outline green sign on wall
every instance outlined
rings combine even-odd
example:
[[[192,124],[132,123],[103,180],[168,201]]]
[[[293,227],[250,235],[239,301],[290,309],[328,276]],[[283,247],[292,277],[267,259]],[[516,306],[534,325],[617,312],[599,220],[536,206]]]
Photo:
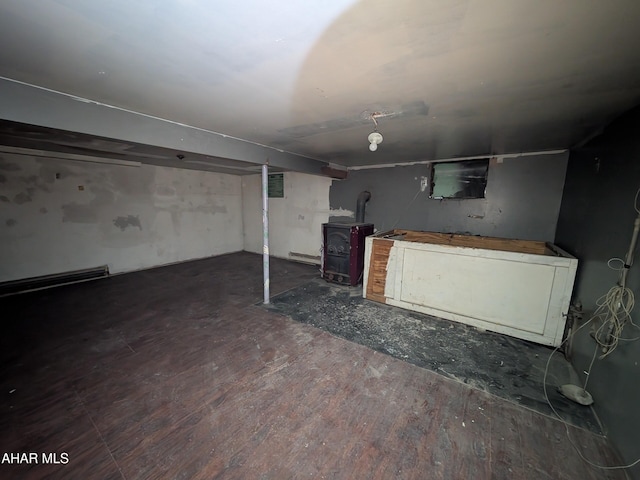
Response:
[[[268,174],[268,198],[284,198],[284,181],[282,172],[277,174]]]

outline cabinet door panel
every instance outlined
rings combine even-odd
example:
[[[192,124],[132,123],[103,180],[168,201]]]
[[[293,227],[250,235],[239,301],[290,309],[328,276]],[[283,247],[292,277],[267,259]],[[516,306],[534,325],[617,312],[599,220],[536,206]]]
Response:
[[[399,300],[465,316],[538,334],[544,334],[555,270],[554,266],[526,263],[508,260],[431,252],[406,248],[402,265],[402,284]]]

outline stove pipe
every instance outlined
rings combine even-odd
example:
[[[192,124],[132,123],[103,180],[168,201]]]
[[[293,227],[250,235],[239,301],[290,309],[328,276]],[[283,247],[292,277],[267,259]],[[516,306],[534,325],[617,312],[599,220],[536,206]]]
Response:
[[[371,193],[368,191],[362,191],[358,196],[357,202],[356,217],[356,223],[364,223],[365,219],[365,206],[366,202],[368,202],[371,197]]]

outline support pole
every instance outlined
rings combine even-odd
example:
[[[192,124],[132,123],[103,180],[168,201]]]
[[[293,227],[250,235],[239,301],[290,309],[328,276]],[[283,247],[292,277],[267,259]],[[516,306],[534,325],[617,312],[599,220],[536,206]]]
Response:
[[[263,219],[263,270],[264,292],[264,304],[269,304],[270,300],[269,286],[269,238],[268,215],[268,165],[266,162],[262,167],[262,191]]]

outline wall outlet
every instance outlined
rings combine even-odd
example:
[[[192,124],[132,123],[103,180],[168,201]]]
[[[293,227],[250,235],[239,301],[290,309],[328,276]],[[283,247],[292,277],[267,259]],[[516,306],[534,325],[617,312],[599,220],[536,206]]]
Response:
[[[421,192],[424,192],[426,189],[428,185],[428,177],[422,176],[421,179],[420,188]]]

